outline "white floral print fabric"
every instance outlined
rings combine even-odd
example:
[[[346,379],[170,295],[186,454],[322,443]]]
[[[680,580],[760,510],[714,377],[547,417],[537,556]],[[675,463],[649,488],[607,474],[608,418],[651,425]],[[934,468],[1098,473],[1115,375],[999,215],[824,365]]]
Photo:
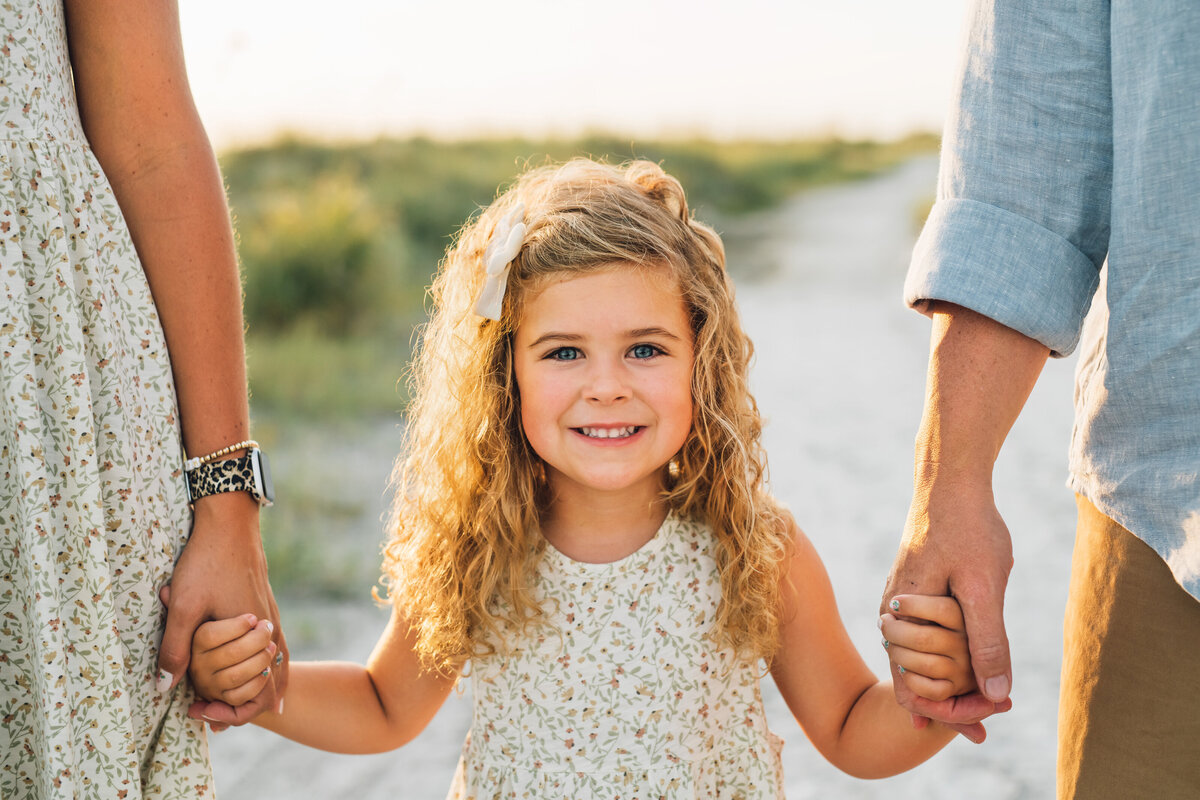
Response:
[[[166,582],[191,526],[181,474],[182,457],[173,383],[165,342],[144,274],[116,200],[81,131],[74,95],[61,2],[0,1],[0,720],[0,796],[8,800],[213,797],[204,728],[185,717],[190,694],[185,680],[170,696],[155,691],[157,649],[164,617],[156,592]]]
[[[536,800],[604,798],[759,800],[783,797],[781,741],[768,730],[759,688],[759,666],[736,660],[731,651],[718,649],[706,638],[715,617],[721,590],[715,561],[716,541],[709,527],[669,516],[653,540],[629,557],[610,564],[580,564],[548,545],[536,574],[536,595],[546,616],[522,638],[512,629],[504,631],[511,649],[470,661],[475,715],[448,798],[455,800]]]

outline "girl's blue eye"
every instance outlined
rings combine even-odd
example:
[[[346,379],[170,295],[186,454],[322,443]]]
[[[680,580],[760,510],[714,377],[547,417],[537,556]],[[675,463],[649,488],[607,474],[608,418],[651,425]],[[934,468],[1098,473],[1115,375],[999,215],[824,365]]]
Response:
[[[549,354],[548,358],[561,361],[572,361],[578,359],[581,355],[578,349],[573,347],[562,347],[556,349]]]
[[[647,344],[638,344],[633,347],[630,354],[636,359],[646,359],[651,358],[662,353],[662,350],[653,345]]]

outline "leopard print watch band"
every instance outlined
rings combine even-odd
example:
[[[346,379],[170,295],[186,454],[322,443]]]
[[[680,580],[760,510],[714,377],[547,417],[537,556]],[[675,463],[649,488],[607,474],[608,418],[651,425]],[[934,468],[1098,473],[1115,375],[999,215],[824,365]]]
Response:
[[[205,463],[186,471],[186,476],[190,502],[217,493],[241,491],[249,492],[261,505],[271,505],[274,500],[274,492],[266,457],[259,449],[254,448],[241,457]]]

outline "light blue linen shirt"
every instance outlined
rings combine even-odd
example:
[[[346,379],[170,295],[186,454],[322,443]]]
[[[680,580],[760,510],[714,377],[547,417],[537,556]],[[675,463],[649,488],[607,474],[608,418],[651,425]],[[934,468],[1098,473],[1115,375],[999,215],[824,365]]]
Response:
[[[916,247],[905,288],[906,301],[918,309],[932,299],[961,304],[1042,342],[1060,356],[1080,345],[1069,485],[1156,550],[1188,593],[1200,599],[1200,1],[1183,0],[982,0],[973,4],[959,93],[944,136],[937,202]],[[1091,304],[1096,312],[1082,325]]]

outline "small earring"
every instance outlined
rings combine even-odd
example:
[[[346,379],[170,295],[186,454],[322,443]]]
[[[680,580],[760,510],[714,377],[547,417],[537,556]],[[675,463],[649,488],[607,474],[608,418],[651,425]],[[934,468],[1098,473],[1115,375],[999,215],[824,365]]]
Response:
[[[672,458],[667,465],[667,471],[670,478],[674,480],[680,478],[681,470],[678,460],[676,458]]]

